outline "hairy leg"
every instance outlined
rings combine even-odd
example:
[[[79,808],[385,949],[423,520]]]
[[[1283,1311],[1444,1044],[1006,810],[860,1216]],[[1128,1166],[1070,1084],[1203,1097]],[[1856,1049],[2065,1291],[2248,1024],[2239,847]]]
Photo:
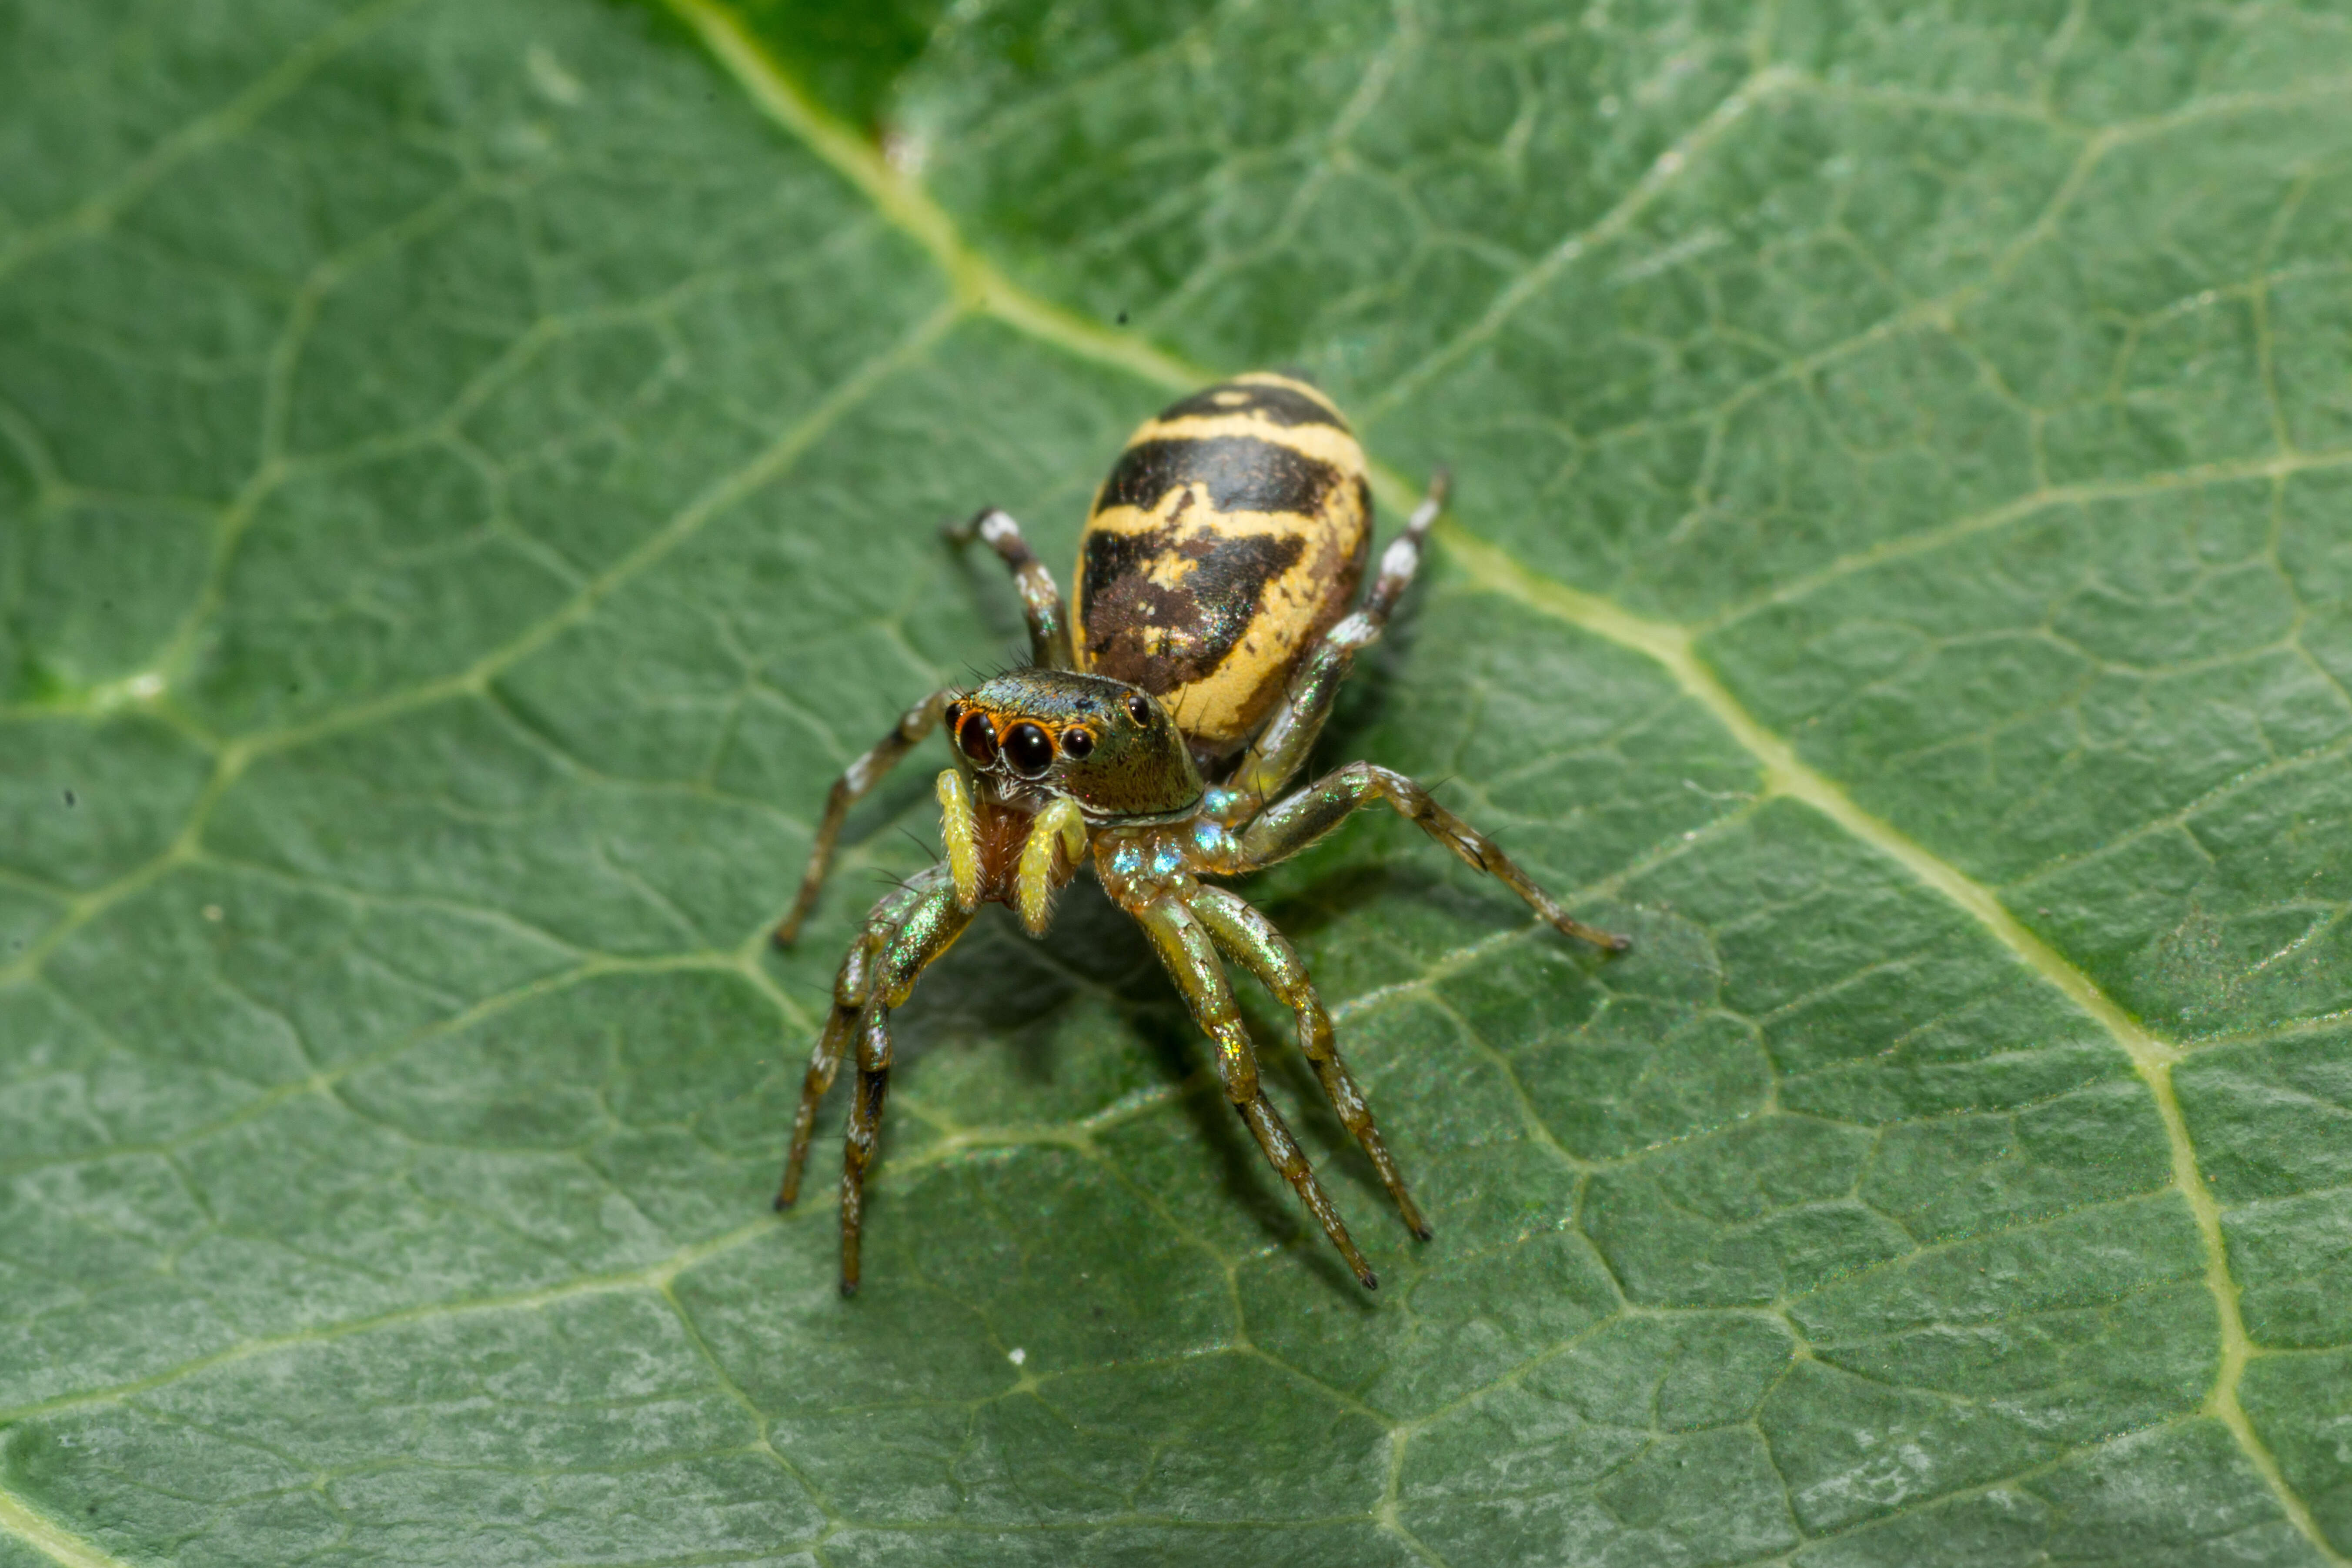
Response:
[[[1616,952],[1629,948],[1631,940],[1577,921],[1487,837],[1438,804],[1420,784],[1402,774],[1362,761],[1348,765],[1303,788],[1255,816],[1238,834],[1238,858],[1216,868],[1218,874],[1237,874],[1260,868],[1303,850],[1357,810],[1379,802],[1388,804],[1471,867],[1497,878],[1562,933]]]
[[[1254,1052],[1208,929],[1180,900],[1166,895],[1131,911],[1144,928],[1194,1016],[1215,1044],[1217,1066],[1224,1092],[1253,1133],[1268,1162],[1287,1180],[1366,1289],[1377,1289],[1377,1278],[1362,1256],[1283,1120],[1263,1092]]]
[[[878,902],[846,955],[835,980],[833,1011],[809,1060],[776,1205],[781,1210],[796,1200],[816,1110],[833,1082],[845,1051],[855,1043],[859,1077],[845,1146],[843,1184],[843,1291],[853,1294],[857,1286],[864,1176],[875,1152],[891,1058],[888,1013],[906,1001],[922,970],[947,950],[970,922],[971,913],[959,906],[949,868],[939,865],[919,874]]]
[[[848,1044],[856,1036],[858,1021],[873,994],[878,962],[920,908],[934,896],[942,868],[934,867],[895,887],[876,903],[842,960],[834,984],[832,1010],[809,1059],[775,1206],[782,1210],[796,1202],[816,1110],[833,1083]]]
[[[831,787],[813,843],[803,881],[791,910],[776,928],[773,938],[779,946],[791,946],[814,907],[827,875],[839,836],[849,810],[900,760],[936,727],[952,689],[940,689],[902,715],[891,732],[851,763]]]
[[[1329,714],[1357,652],[1380,637],[1397,603],[1419,569],[1425,537],[1443,509],[1448,490],[1448,475],[1440,469],[1401,534],[1383,552],[1378,575],[1360,606],[1332,627],[1300,663],[1271,720],[1209,802],[1212,814],[1229,825],[1245,819],[1274,796],[1302,767]]]
[[[861,1017],[857,1032],[858,1076],[845,1142],[841,1199],[841,1268],[839,1289],[844,1297],[854,1295],[860,1286],[865,1175],[876,1154],[888,1084],[890,1047],[887,1007],[875,1004]]]
[[[951,543],[964,544],[976,536],[992,547],[1013,573],[1023,602],[1034,663],[1044,668],[1075,668],[1067,616],[1060,593],[1050,573],[1026,543],[1014,519],[1001,510],[988,507],[963,523],[949,525],[943,534]]]
[[[1338,1116],[1375,1167],[1409,1229],[1423,1241],[1433,1234],[1409,1192],[1375,1125],[1368,1102],[1337,1051],[1330,1022],[1305,967],[1289,942],[1264,914],[1226,889],[1204,886],[1191,906],[1222,949],[1253,973],[1296,1016],[1300,1050],[1313,1067]]]

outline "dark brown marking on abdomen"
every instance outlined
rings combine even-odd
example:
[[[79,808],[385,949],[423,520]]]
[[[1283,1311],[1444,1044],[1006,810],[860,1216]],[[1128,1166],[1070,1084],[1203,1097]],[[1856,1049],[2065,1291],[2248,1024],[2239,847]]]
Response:
[[[1306,542],[1295,535],[1244,534],[1223,537],[1165,527],[1134,534],[1096,532],[1086,538],[1080,616],[1086,630],[1086,663],[1090,671],[1129,683],[1161,697],[1210,673],[1223,662],[1256,616],[1267,583],[1286,574],[1300,558]],[[1151,563],[1171,553],[1196,563],[1173,587],[1150,581]]]
[[[1095,512],[1126,505],[1150,511],[1171,491],[1197,483],[1206,488],[1212,506],[1220,512],[1316,513],[1342,477],[1335,467],[1270,441],[1249,436],[1223,436],[1202,438],[1142,441],[1126,447],[1096,499]]]
[[[1271,383],[1230,383],[1209,388],[1170,405],[1156,417],[1164,422],[1185,417],[1253,414],[1283,427],[1320,424],[1347,431],[1346,422],[1317,400],[1292,388]]]

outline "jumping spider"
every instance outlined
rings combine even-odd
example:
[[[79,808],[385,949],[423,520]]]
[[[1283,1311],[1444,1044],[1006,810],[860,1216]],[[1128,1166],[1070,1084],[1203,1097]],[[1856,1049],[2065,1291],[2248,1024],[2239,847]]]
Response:
[[[846,1138],[842,1192],[842,1292],[858,1288],[864,1176],[874,1156],[893,1056],[888,1016],[987,900],[1013,904],[1033,937],[1047,929],[1053,896],[1088,858],[1108,896],[1142,926],[1202,1028],[1213,1038],[1223,1092],[1367,1289],[1377,1280],[1261,1084],[1255,1053],[1219,958],[1221,952],[1258,977],[1296,1016],[1299,1047],[1417,1237],[1431,1234],[1335,1047],[1330,1021],[1296,951],[1269,921],[1235,894],[1202,880],[1242,876],[1297,854],[1363,806],[1385,802],[1473,867],[1498,878],[1563,933],[1615,952],[1628,941],[1578,922],[1493,844],[1404,775],[1360,761],[1277,799],[1305,762],[1357,652],[1377,638],[1412,576],[1446,489],[1443,473],[1385,554],[1364,603],[1348,614],[1369,550],[1372,508],[1363,454],[1339,411],[1311,385],[1264,373],[1221,384],[1175,404],[1135,432],[1097,496],[1081,540],[1075,619],[1011,516],[989,509],[949,534],[988,542],[1013,573],[1024,605],[1034,664],[966,689],[941,689],[912,709],[834,784],[796,901],[776,936],[791,943],[817,898],[847,810],[943,720],[957,754],[936,782],[947,857],[877,903],[838,969],[832,1013],[807,1068],[776,1206],[795,1201],[816,1109],[851,1049],[859,1070]]]

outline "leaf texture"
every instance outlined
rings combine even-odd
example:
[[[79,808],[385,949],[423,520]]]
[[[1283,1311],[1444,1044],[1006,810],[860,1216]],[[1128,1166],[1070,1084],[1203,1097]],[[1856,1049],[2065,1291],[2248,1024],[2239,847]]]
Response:
[[[719,1563],[2346,1564],[2352,1545],[2352,22],[2333,4],[811,4],[21,0],[0,16],[0,1564]],[[919,761],[877,793],[804,944],[768,950],[828,780],[919,694],[1012,656],[1015,601],[992,563],[941,550],[937,521],[1004,504],[1058,567],[1117,443],[1174,390],[1264,364],[1302,367],[1357,416],[1391,517],[1445,462],[1458,500],[1402,625],[1358,675],[1324,752],[1412,770],[1636,951],[1608,963],[1571,950],[1399,823],[1365,821],[1247,889],[1299,942],[1438,1237],[1412,1244],[1287,1050],[1267,1070],[1385,1284],[1360,1293],[1247,1142],[1141,939],[1083,888],[1043,945],[984,920],[905,1009],[862,1297],[835,1296],[833,1205],[768,1215],[781,1139],[835,957],[876,883],[924,862],[934,813]]]

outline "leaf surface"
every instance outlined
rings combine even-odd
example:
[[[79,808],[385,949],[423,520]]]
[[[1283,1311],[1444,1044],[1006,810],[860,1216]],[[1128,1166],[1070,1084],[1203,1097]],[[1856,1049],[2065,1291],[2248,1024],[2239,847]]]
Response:
[[[0,15],[0,1563],[783,1563],[2344,1564],[2352,1548],[2352,28],[2331,5],[1431,6],[762,5],[120,3]],[[768,950],[828,780],[924,690],[1009,656],[1019,623],[994,563],[942,551],[933,523],[1000,502],[1059,566],[1109,454],[1173,389],[1267,363],[1302,366],[1357,416],[1391,517],[1445,462],[1458,500],[1402,624],[1360,671],[1324,751],[1413,771],[1636,951],[1606,963],[1569,948],[1399,822],[1364,821],[1247,889],[1298,941],[1438,1238],[1412,1244],[1287,1050],[1267,1072],[1385,1283],[1360,1294],[1256,1156],[1138,934],[1083,888],[1043,945],[985,920],[907,1006],[861,1298],[837,1298],[833,1205],[767,1214],[780,1142],[835,958],[874,886],[929,855],[932,751],[877,793],[803,947]],[[1286,1037],[1272,999],[1244,991],[1260,1037]]]

